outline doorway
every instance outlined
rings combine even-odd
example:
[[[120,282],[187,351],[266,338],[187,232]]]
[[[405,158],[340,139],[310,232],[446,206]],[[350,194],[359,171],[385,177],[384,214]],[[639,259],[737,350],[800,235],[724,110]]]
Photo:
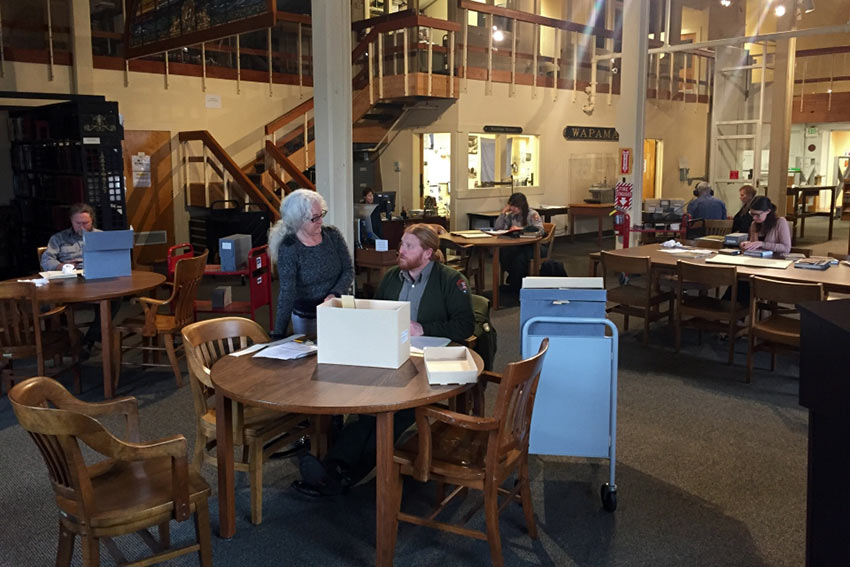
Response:
[[[424,209],[435,210],[438,216],[450,217],[451,193],[450,189],[451,171],[451,133],[426,133],[421,135],[422,161],[422,173],[421,202],[419,206]]]
[[[642,200],[658,198],[661,195],[659,190],[661,178],[661,167],[662,141],[653,139],[645,139],[644,143],[642,179]]]

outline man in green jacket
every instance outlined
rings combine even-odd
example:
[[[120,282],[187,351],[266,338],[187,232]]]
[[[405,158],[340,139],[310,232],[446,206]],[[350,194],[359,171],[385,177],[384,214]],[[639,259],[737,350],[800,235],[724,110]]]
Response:
[[[433,229],[423,224],[408,226],[404,233],[399,250],[398,266],[387,271],[380,284],[374,299],[410,302],[410,336],[440,336],[462,343],[474,333],[475,321],[467,282],[463,275],[439,262],[439,237]],[[298,491],[313,496],[341,494],[368,475],[375,466],[376,448],[376,426],[374,417],[361,415],[347,422],[322,462],[309,454],[302,456],[299,464],[302,480],[294,482],[294,486]],[[415,422],[414,409],[396,412],[394,418],[395,441]]]

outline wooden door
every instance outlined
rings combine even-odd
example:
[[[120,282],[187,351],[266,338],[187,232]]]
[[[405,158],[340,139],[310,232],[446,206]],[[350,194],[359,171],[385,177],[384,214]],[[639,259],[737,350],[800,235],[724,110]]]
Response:
[[[123,145],[128,219],[137,234],[137,244],[135,252],[135,260],[142,264],[148,264],[165,261],[169,245],[174,245],[174,220],[171,145],[171,133],[167,131],[147,131],[125,130]],[[156,244],[144,244],[145,240],[155,241],[158,235],[156,231],[165,231],[164,242]],[[151,232],[150,238],[139,237],[139,233]],[[134,166],[133,156],[137,158]]]
[[[655,198],[656,194],[656,141],[651,139],[644,139],[644,156],[643,179],[642,200]]]

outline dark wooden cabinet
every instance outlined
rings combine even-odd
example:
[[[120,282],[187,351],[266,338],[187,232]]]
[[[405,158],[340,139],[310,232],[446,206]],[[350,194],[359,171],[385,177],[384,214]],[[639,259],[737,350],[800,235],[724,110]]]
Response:
[[[809,409],[808,486],[807,504],[806,565],[810,567],[821,566],[850,565],[850,472],[850,363],[845,349],[850,345],[850,300],[841,300],[803,303],[798,306],[801,314],[800,404]]]
[[[388,249],[398,249],[402,235],[406,227],[412,224],[423,223],[436,224],[448,229],[449,225],[449,219],[445,217],[435,216],[426,216],[428,217],[386,220],[382,220],[382,232],[384,239],[388,240]]]

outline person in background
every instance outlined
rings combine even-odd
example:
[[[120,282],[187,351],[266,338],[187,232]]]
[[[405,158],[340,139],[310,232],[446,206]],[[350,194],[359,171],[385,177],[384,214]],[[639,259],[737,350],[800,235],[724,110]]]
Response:
[[[382,223],[380,207],[375,207],[370,216],[373,233],[377,239],[382,239]],[[375,204],[375,196],[373,190],[369,187],[365,187],[362,192],[362,203],[367,204]]]
[[[80,269],[83,263],[83,236],[84,232],[100,231],[94,227],[94,211],[90,205],[83,203],[75,203],[70,208],[70,217],[71,227],[54,234],[50,237],[46,249],[41,257],[41,266],[44,271],[50,271],[61,270],[64,264],[71,264]]]
[[[354,278],[353,264],[346,242],[337,228],[323,225],[323,219],[327,213],[326,202],[317,191],[299,189],[289,194],[283,201],[280,208],[281,218],[269,231],[269,246],[272,257],[277,259],[279,282],[279,291],[274,334],[277,338],[287,336],[291,318],[294,332],[315,335],[315,309],[317,305],[333,297],[348,293]]]
[[[766,196],[757,196],[750,202],[749,215],[753,218],[750,226],[748,239],[739,245],[744,250],[769,250],[779,254],[786,254],[790,252],[791,246],[791,236],[790,227],[786,219],[776,215],[776,208]]]
[[[732,232],[741,233],[749,233],[749,229],[752,222],[752,217],[749,213],[751,203],[757,193],[753,186],[748,184],[739,188],[739,195],[742,205],[733,218]]]
[[[713,191],[709,183],[705,182],[700,182],[694,190],[694,194],[697,198],[693,200],[689,203],[687,208],[688,214],[692,219],[719,220],[723,220],[727,218],[727,211],[725,203],[721,200],[713,196]]]
[[[408,301],[410,305],[410,336],[441,336],[461,344],[475,332],[475,320],[467,282],[463,275],[438,261],[439,235],[425,223],[408,226],[402,237],[397,266],[387,271],[378,288],[375,299],[399,301]],[[302,455],[299,464],[302,480],[293,482],[293,486],[300,492],[312,496],[341,494],[364,478],[374,469],[376,460],[376,417],[361,415],[349,418],[322,462],[310,454]],[[415,422],[414,410],[408,409],[394,413],[394,431],[395,441]]]
[[[494,226],[495,230],[504,230],[514,228],[526,229],[526,227],[533,226],[543,233],[543,222],[539,214],[529,207],[526,196],[519,191],[510,196],[507,203],[496,220]],[[500,261],[502,266],[508,273],[507,284],[510,289],[516,291],[521,287],[523,277],[528,276],[528,265],[534,254],[533,245],[523,246],[507,247],[500,249]]]

